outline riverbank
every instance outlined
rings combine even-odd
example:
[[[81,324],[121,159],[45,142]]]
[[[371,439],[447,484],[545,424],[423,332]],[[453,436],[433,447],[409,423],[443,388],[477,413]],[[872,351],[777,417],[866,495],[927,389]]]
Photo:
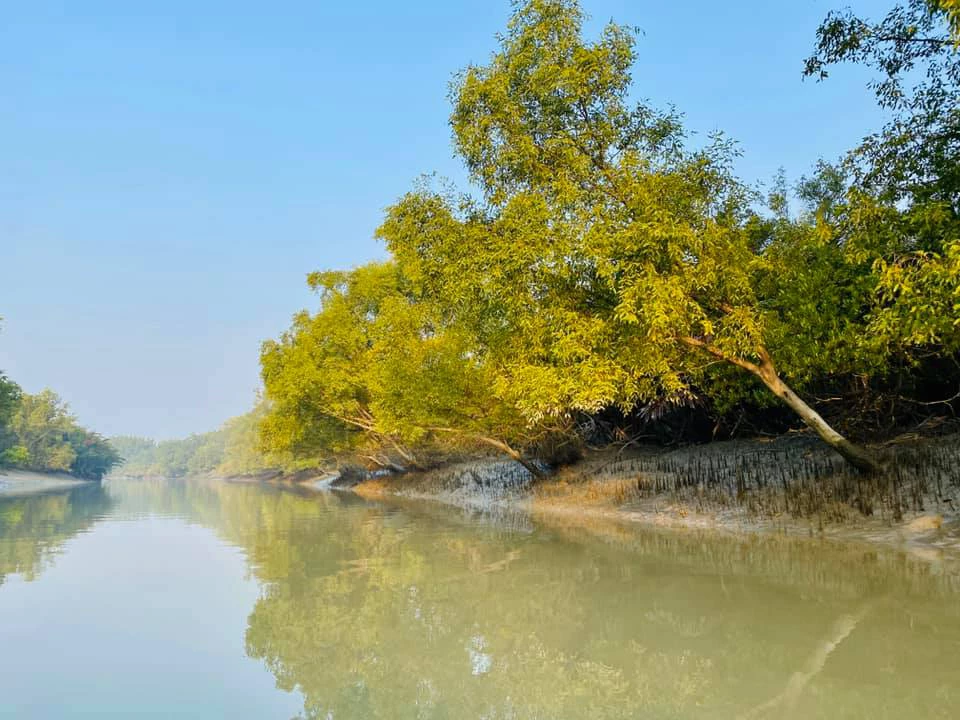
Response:
[[[90,483],[91,481],[82,480],[65,473],[44,473],[15,470],[0,470],[0,497],[30,495],[49,491],[69,488]]]
[[[496,461],[457,464],[429,472],[369,479],[351,488],[365,498],[412,498],[483,511],[516,508],[544,520],[589,526],[608,523],[741,535],[775,535],[863,542],[902,549],[919,556],[960,558],[960,435],[916,440],[885,448],[892,468],[884,476],[866,479],[849,471],[835,455],[806,436],[787,436],[767,442],[733,441],[669,450],[639,447],[595,452],[548,479],[536,482],[518,464]]]

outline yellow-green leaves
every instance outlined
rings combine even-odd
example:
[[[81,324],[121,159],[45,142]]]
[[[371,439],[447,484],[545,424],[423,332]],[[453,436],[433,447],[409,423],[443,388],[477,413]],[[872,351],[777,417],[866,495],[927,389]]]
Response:
[[[457,147],[484,193],[486,204],[456,207],[447,197],[422,191],[406,197],[391,208],[379,234],[410,276],[422,279],[426,294],[479,339],[500,396],[522,411],[529,423],[617,406],[627,409],[664,394],[683,392],[700,371],[705,359],[678,340],[690,335],[715,337],[729,351],[751,355],[762,340],[762,317],[751,285],[752,257],[743,222],[749,217],[747,192],[728,173],[733,149],[721,137],[702,151],[685,151],[677,116],[628,102],[634,39],[628,29],[610,24],[595,43],[582,39],[583,14],[571,0],[535,0],[519,6],[498,51],[486,66],[468,68],[454,87],[452,124]],[[728,319],[726,306],[738,306],[738,313]]]
[[[422,293],[422,284],[440,270],[429,259],[404,273],[396,262],[366,265],[349,272],[311,274],[310,285],[320,293],[321,307],[316,314],[301,313],[280,341],[265,344],[262,359],[263,377],[270,408],[260,427],[263,448],[302,456],[331,457],[346,451],[381,465],[414,463],[421,450],[441,440],[446,447],[475,442],[478,437],[495,437],[504,442],[522,444],[533,436],[513,405],[503,402],[494,391],[496,380],[486,359],[487,352],[466,323]],[[427,201],[414,195],[410,203],[425,213],[417,217],[423,230],[438,216]],[[396,218],[395,231],[403,234],[406,220]],[[442,220],[433,232],[445,239]],[[414,231],[409,237],[415,242],[421,237]]]
[[[943,254],[919,251],[905,255],[893,261],[878,260],[874,266],[878,279],[878,306],[869,329],[878,339],[922,348],[940,346],[953,351],[960,349],[960,238],[946,243]]]
[[[936,0],[937,4],[946,12],[950,26],[952,36],[957,43],[960,43],[960,0]]]
[[[594,42],[583,38],[584,16],[576,0],[530,0],[520,4],[489,63],[465,69],[452,86],[454,144],[476,182],[476,196],[420,187],[393,204],[378,232],[394,259],[347,272],[312,273],[308,281],[321,297],[318,312],[298,314],[290,331],[262,349],[263,379],[272,405],[261,430],[266,446],[310,454],[388,446],[405,457],[431,444],[472,435],[528,445],[547,432],[565,429],[576,415],[704,394],[715,398],[734,386],[721,363],[770,379],[774,365],[797,387],[838,376],[870,377],[920,346],[957,349],[958,268],[955,152],[942,143],[924,156],[910,137],[892,136],[855,161],[876,164],[885,182],[907,179],[920,183],[906,189],[849,180],[858,173],[824,164],[798,191],[808,211],[792,217],[785,182],[778,184],[771,213],[758,210],[758,196],[735,178],[730,168],[738,150],[721,135],[692,151],[676,114],[632,103],[633,36],[629,30],[611,23]],[[848,57],[835,43],[847,26],[835,18],[823,32],[825,58],[813,58],[813,70]],[[743,397],[752,398],[753,387],[736,387]]]
[[[36,394],[22,393],[19,388],[0,375],[0,466],[14,466],[33,470],[68,472],[85,479],[98,480],[121,460],[117,452],[103,437],[78,425],[65,403],[55,393],[48,389]]]

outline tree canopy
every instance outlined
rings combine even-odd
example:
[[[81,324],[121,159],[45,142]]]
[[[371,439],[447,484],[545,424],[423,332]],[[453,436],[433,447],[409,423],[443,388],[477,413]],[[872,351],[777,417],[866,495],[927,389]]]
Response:
[[[959,5],[949,1],[910,0],[906,5],[897,6],[878,22],[871,22],[847,12],[831,13],[818,30],[816,51],[806,62],[805,73],[825,80],[831,65],[851,62],[863,64],[882,73],[871,85],[881,106],[892,112],[893,120],[846,156],[842,168],[851,180],[832,210],[834,231],[859,252],[873,252],[878,301],[869,329],[879,343],[894,343],[901,349],[928,352],[932,347],[948,354],[960,349],[960,117],[960,54],[957,50]]]
[[[872,89],[894,118],[837,163],[823,163],[793,190],[781,181],[765,199],[732,172],[737,147],[720,134],[694,143],[677,112],[634,101],[635,33],[612,22],[593,41],[584,36],[585,15],[576,0],[529,0],[518,5],[490,60],[458,73],[451,87],[453,146],[469,171],[473,186],[461,192],[424,183],[391,206],[378,232],[392,258],[347,272],[312,273],[308,281],[321,298],[317,313],[301,312],[282,339],[265,343],[261,360],[269,409],[261,428],[263,446],[305,456],[352,452],[383,466],[414,464],[429,446],[479,438],[529,463],[545,437],[574,437],[579,420],[614,410],[623,415],[679,406],[781,403],[860,470],[878,470],[880,461],[842,435],[821,415],[811,391],[855,380],[863,388],[925,376],[931,358],[948,361],[960,352],[960,246],[958,242],[958,55],[955,41],[957,9],[952,3],[911,0],[874,24],[843,11],[826,17],[804,70],[822,79],[836,62],[860,62],[883,73]],[[800,212],[790,212],[791,195],[800,201]]]
[[[262,355],[263,377],[271,408],[261,428],[265,449],[301,453],[352,452],[383,468],[420,464],[419,454],[441,443],[448,449],[476,445],[494,447],[525,463],[522,448],[550,431],[548,426],[537,428],[525,425],[514,407],[497,397],[484,348],[470,328],[445,316],[443,307],[422,296],[420,285],[395,262],[366,265],[351,272],[315,273],[308,280],[320,297],[320,310],[314,314],[304,312],[296,316],[293,327],[277,342],[265,342]]]
[[[84,479],[98,480],[120,461],[119,455],[106,439],[96,433],[81,427],[70,413],[66,404],[49,388],[35,395],[23,392],[16,386],[0,376],[0,468],[5,466],[37,471],[55,471],[69,473]]]

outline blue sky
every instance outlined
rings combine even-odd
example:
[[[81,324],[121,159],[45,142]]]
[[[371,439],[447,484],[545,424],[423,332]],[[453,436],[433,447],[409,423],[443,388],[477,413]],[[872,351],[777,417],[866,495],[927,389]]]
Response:
[[[251,406],[258,383],[258,344],[282,332],[295,310],[314,305],[303,279],[313,269],[349,267],[385,255],[372,236],[385,208],[426,171],[465,181],[449,142],[447,85],[456,69],[486,60],[511,10],[508,0],[338,3],[279,0],[272,3],[169,0],[144,11],[145,3],[32,1],[6,4],[0,32],[0,311],[0,367],[31,392],[50,386],[66,399],[82,422],[107,434],[135,434],[166,438],[210,429]],[[854,0],[632,2],[625,0],[583,0],[594,30],[611,18],[641,28],[634,92],[657,105],[675,104],[698,134],[721,129],[741,144],[740,175],[751,181],[769,180],[782,165],[792,179],[808,171],[818,157],[835,158],[882,122],[859,68],[838,69],[826,84],[803,80],[800,73],[820,19],[831,9],[846,5],[876,17],[892,3]]]

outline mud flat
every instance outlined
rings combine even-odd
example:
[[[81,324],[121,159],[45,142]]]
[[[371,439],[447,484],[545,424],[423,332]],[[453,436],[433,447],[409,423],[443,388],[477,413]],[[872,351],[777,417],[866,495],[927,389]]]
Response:
[[[769,442],[747,441],[720,442],[666,451],[654,448],[632,448],[598,452],[538,483],[518,464],[491,460],[454,464],[434,471],[368,479],[352,489],[367,498],[398,497],[433,501],[477,512],[521,510],[544,521],[593,526],[609,523],[737,535],[772,535],[813,538],[893,547],[930,560],[960,560],[960,436],[952,435],[888,448],[891,470],[881,477],[866,478],[848,470],[837,456],[808,437],[785,437]]]

